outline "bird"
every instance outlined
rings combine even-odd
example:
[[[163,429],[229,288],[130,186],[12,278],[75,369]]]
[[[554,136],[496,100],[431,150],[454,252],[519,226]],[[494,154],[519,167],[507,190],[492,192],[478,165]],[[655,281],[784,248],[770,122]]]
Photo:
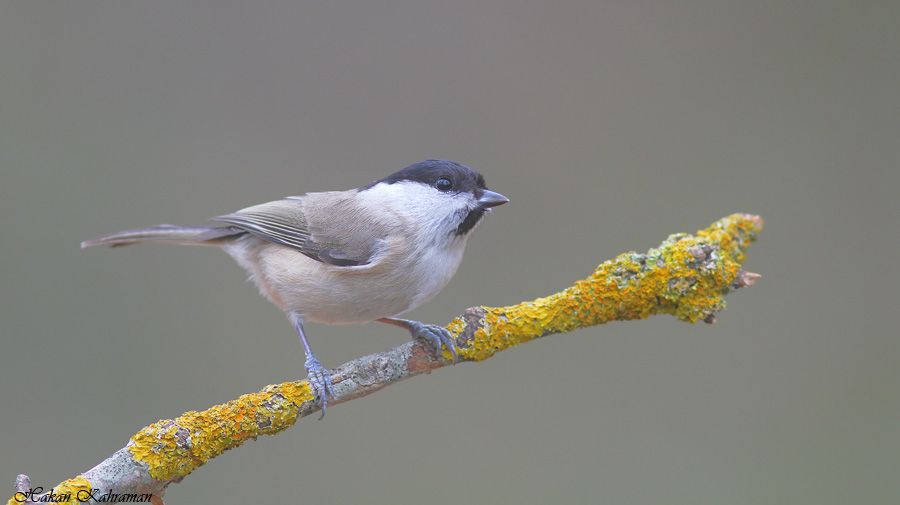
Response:
[[[298,335],[304,349],[306,374],[324,418],[329,398],[333,396],[332,372],[324,367],[312,351],[304,325],[307,321],[328,324],[358,324],[376,321],[404,328],[415,339],[426,341],[439,358],[445,347],[456,363],[458,353],[449,330],[441,326],[397,317],[429,301],[448,284],[462,261],[468,238],[492,209],[509,201],[507,197],[486,187],[484,176],[469,167],[453,160],[423,160],[361,187],[343,191],[312,192],[263,203],[211,218],[214,226],[189,227],[166,224],[127,230],[82,242],[81,248],[105,245],[115,247],[147,242],[215,246],[225,251],[246,271],[262,296],[282,310]]]

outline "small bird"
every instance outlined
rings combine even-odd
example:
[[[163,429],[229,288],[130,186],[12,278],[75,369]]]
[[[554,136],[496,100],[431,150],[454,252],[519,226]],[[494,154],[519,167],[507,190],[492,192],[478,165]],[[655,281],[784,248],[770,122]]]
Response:
[[[450,160],[425,160],[361,187],[345,191],[315,192],[264,203],[210,219],[221,226],[185,227],[166,224],[124,231],[81,243],[82,248],[103,245],[115,247],[145,242],[163,242],[187,245],[208,245],[220,247],[247,271],[262,295],[285,313],[305,347],[305,367],[323,416],[333,389],[330,371],[323,367],[312,351],[304,327],[306,320],[334,325],[377,321],[399,326],[433,346],[438,356],[445,346],[456,361],[457,352],[449,332],[440,326],[395,317],[422,305],[446,286],[462,260],[468,237],[490,209],[509,201],[504,195],[487,189],[483,176],[466,166]]]

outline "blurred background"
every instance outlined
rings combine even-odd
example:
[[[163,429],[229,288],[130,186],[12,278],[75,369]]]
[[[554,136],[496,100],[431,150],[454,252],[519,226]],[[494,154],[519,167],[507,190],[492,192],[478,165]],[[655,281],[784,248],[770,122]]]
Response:
[[[213,249],[152,246],[80,251],[78,241],[124,228],[162,223],[203,224],[207,217],[291,194],[356,187],[424,158],[451,158],[473,166],[513,201],[492,214],[473,237],[459,274],[442,294],[411,316],[443,324],[468,306],[509,304],[557,291],[619,252],[652,248],[672,232],[696,230],[733,211],[760,213],[768,224],[745,266],[764,275],[757,287],[732,294],[717,325],[686,325],[669,317],[600,326],[527,344],[485,362],[444,369],[333,409],[322,423],[307,418],[288,432],[258,440],[213,461],[167,492],[167,503],[502,503],[833,504],[894,502],[900,494],[900,345],[896,326],[900,187],[900,7],[896,2],[778,1],[263,1],[80,1],[3,2],[0,11],[0,398],[0,488],[11,493],[16,473],[27,472],[36,485],[50,486],[100,462],[148,423],[303,375],[303,351],[285,318],[259,296],[228,256]],[[384,324],[345,327],[309,326],[312,344],[327,367],[399,344],[409,336]]]

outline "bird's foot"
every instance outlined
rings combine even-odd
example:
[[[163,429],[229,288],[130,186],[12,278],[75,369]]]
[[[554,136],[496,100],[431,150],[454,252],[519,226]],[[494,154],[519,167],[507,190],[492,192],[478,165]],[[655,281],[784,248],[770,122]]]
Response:
[[[319,419],[323,418],[325,414],[329,397],[333,397],[333,389],[331,377],[331,372],[323,366],[314,355],[309,355],[305,362],[305,366],[307,373],[307,379],[316,396],[316,400],[321,409],[321,415]]]
[[[423,340],[431,346],[438,357],[442,356],[443,348],[446,348],[452,356],[453,363],[458,362],[458,356],[456,346],[452,334],[445,328],[439,325],[423,323],[418,321],[406,321],[408,324],[408,328],[413,338]]]

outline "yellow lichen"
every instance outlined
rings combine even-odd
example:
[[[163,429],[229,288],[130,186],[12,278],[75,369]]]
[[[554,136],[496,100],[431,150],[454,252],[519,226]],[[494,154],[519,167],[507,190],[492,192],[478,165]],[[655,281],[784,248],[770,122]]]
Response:
[[[307,381],[298,381],[269,386],[257,393],[246,394],[226,403],[214,406],[202,412],[190,411],[173,420],[162,420],[145,427],[132,437],[128,447],[135,459],[148,465],[150,475],[155,479],[163,481],[184,477],[201,465],[225,451],[238,446],[248,439],[254,439],[260,435],[274,434],[287,428],[295,423],[301,404],[314,400],[314,395]]]
[[[692,236],[685,234],[673,234],[660,247],[645,254],[625,253],[598,266],[591,276],[556,294],[506,307],[482,307],[483,323],[459,349],[460,359],[479,361],[490,357],[497,352],[542,336],[618,320],[642,319],[655,314],[671,314],[681,320],[693,323],[704,319],[725,308],[724,296],[740,271],[746,246],[755,239],[763,224],[759,217],[734,213]],[[457,335],[467,326],[463,318],[456,318],[447,328]]]

